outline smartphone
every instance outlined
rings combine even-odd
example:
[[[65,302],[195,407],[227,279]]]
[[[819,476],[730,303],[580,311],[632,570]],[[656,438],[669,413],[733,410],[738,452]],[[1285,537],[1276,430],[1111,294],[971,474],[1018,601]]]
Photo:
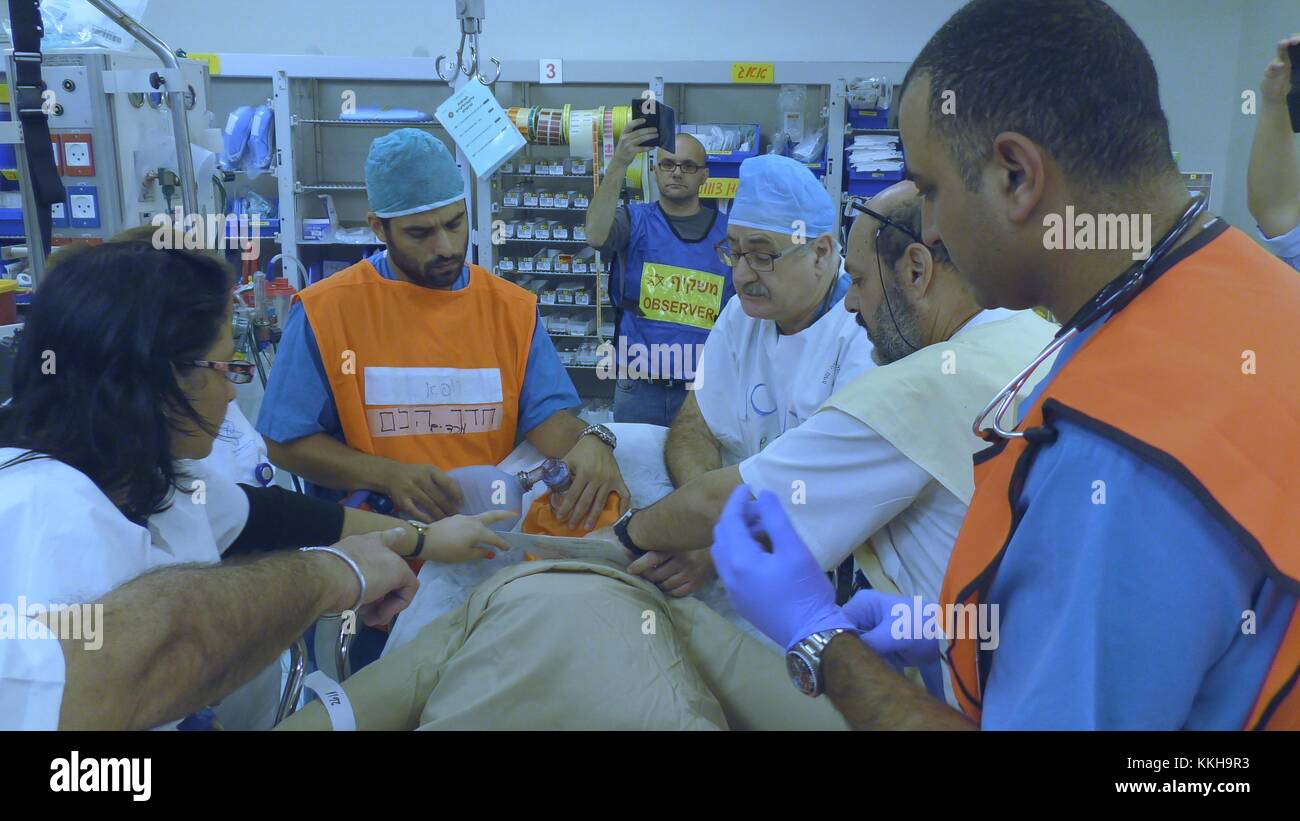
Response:
[[[651,144],[651,147],[660,147],[671,153],[675,153],[676,121],[675,111],[665,103],[657,99],[637,98],[632,101],[632,119],[642,119],[646,121],[642,128],[658,128],[658,141]]]
[[[1288,51],[1291,64],[1291,90],[1287,97],[1287,101],[1291,124],[1294,133],[1300,133],[1300,44],[1288,46]]]

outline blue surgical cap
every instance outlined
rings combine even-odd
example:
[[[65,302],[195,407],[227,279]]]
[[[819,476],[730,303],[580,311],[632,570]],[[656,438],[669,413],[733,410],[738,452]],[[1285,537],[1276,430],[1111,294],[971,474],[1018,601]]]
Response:
[[[466,197],[463,179],[454,157],[442,142],[427,132],[412,127],[395,130],[376,139],[371,144],[365,167],[365,179],[370,209],[376,216],[386,218],[399,217],[430,210],[454,203]]]
[[[799,221],[803,221],[804,235],[810,239],[834,231],[836,211],[832,198],[807,167],[793,159],[779,155],[767,154],[745,160],[740,166],[738,189],[728,216],[728,224],[788,234],[796,233]]]

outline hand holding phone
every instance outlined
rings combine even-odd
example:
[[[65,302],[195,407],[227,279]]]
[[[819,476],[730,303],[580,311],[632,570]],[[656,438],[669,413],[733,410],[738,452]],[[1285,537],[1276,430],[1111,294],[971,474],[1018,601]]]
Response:
[[[644,128],[654,128],[658,130],[658,141],[652,145],[666,149],[669,153],[675,153],[676,121],[675,111],[671,107],[651,95],[643,98],[634,99],[632,105],[633,117],[646,120]]]

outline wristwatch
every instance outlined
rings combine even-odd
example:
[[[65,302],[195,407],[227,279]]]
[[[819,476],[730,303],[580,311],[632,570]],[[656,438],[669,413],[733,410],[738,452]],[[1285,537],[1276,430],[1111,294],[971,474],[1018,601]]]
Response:
[[[422,552],[424,545],[428,524],[413,519],[407,520],[407,524],[411,525],[417,532],[417,542],[414,550],[412,554],[401,556],[404,558],[413,559],[419,556]]]
[[[630,509],[620,517],[612,526],[613,531],[621,544],[637,558],[644,556],[646,552],[635,545],[628,532],[628,526],[632,517],[639,509]]]
[[[579,435],[579,439],[585,436],[590,435],[596,436],[600,441],[609,446],[612,450],[616,448],[617,444],[617,438],[613,432],[607,427],[601,424],[591,424],[584,429]]]
[[[816,697],[824,693],[824,682],[822,674],[822,653],[836,635],[850,631],[843,629],[833,629],[815,633],[803,639],[786,654],[787,670],[796,688],[810,697]]]

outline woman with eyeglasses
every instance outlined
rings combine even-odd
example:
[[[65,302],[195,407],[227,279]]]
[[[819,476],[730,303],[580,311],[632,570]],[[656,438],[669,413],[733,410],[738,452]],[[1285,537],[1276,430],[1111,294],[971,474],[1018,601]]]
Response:
[[[408,535],[394,550],[408,557],[447,562],[482,558],[507,545],[486,526],[507,513],[452,517],[421,528],[370,512],[348,509],[280,489],[240,486],[198,462],[209,454],[237,383],[252,379],[252,364],[236,360],[230,326],[233,274],[224,264],[203,253],[155,250],[149,242],[120,242],[85,250],[50,271],[38,290],[16,357],[12,400],[0,414],[0,603],[53,603],[90,600],[149,569],[181,562],[209,563],[252,552],[332,543],[354,534],[404,527]]]

